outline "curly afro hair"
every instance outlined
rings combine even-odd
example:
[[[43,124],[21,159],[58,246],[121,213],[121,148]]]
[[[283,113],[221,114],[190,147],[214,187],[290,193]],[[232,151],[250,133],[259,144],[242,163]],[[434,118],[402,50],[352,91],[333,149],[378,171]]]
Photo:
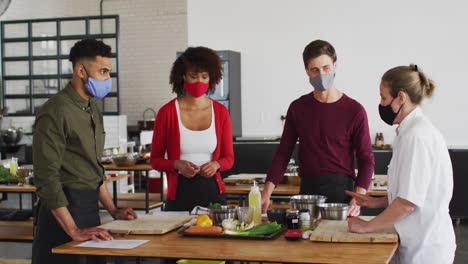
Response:
[[[176,93],[178,97],[185,95],[185,90],[183,86],[184,80],[184,76],[189,72],[199,73],[202,72],[208,72],[210,79],[208,93],[211,94],[215,92],[216,86],[222,78],[223,73],[223,69],[219,55],[211,49],[204,47],[189,47],[179,56],[173,64],[170,75],[169,83],[172,85],[172,92]]]
[[[74,67],[76,62],[84,58],[89,59],[93,59],[97,56],[107,57],[111,57],[111,47],[99,40],[94,39],[90,38],[86,38],[79,41],[74,44],[70,51],[69,57],[69,61],[71,61]]]

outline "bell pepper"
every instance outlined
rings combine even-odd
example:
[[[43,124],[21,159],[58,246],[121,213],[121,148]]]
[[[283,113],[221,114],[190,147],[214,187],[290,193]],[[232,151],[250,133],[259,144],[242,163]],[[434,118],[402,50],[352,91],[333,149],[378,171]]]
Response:
[[[210,216],[206,214],[202,214],[197,217],[196,224],[198,226],[205,227],[209,227],[213,226],[213,221]]]

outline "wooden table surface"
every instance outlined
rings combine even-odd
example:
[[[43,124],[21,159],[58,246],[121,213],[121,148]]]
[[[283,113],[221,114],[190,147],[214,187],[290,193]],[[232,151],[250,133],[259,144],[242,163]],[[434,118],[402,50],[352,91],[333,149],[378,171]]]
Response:
[[[292,195],[299,194],[299,192],[300,186],[292,185],[288,185],[280,184],[273,190],[273,194],[276,195]],[[249,193],[251,189],[251,185],[225,185],[225,189],[226,189],[225,193],[236,194],[247,194]],[[259,185],[261,192],[263,189],[263,185]]]
[[[147,171],[152,170],[151,164],[138,164],[131,166],[116,166],[116,165],[112,163],[113,164],[104,165],[105,170],[124,170],[143,171]]]
[[[279,184],[273,191],[272,195],[294,195],[299,194],[300,186],[294,185],[289,185]],[[249,185],[225,185],[226,190],[225,193],[230,194],[247,194],[250,192],[251,186]],[[383,196],[387,195],[387,191],[376,191],[370,190],[367,194],[374,196]],[[260,190],[263,190],[263,185],[260,185]]]
[[[36,187],[32,185],[25,185],[21,186],[17,185],[0,185],[0,192],[20,192],[29,193],[36,192]],[[129,177],[129,174],[118,174],[117,176],[113,177],[106,175],[106,181],[104,182],[114,182]]]
[[[52,253],[63,254],[96,255],[117,256],[132,256],[166,258],[179,258],[227,260],[290,262],[313,263],[388,263],[398,247],[397,243],[382,244],[352,243],[323,243],[306,240],[289,242],[281,235],[272,240],[219,239],[211,238],[184,237],[174,231],[163,235],[130,235],[118,239],[141,239],[150,241],[136,248],[127,250],[117,249],[105,249],[73,247],[81,242],[71,242],[53,249]]]
[[[0,192],[22,192],[29,193],[34,192],[36,191],[36,187],[32,185],[25,185],[21,186],[17,185],[0,185]]]
[[[0,221],[0,240],[29,240],[33,241],[33,224],[32,220],[28,220],[26,221]]]

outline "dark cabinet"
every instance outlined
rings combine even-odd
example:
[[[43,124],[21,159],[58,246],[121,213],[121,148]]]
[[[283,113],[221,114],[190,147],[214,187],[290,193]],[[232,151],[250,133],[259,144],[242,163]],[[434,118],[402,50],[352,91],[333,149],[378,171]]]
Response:
[[[464,150],[452,149],[449,151],[452,163],[454,182],[454,186],[452,199],[450,205],[450,215],[454,218],[468,218],[468,192],[466,191],[468,187],[468,150],[466,149]]]

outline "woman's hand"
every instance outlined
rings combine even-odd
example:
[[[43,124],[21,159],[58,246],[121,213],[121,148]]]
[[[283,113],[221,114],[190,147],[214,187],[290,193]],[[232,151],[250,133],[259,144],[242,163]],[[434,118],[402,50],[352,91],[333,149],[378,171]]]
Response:
[[[200,171],[200,167],[199,167],[191,162],[183,160],[176,160],[174,163],[174,169],[176,170],[185,177],[188,178],[192,178]]]
[[[204,177],[212,177],[217,172],[220,167],[220,164],[216,161],[212,161],[202,165],[200,168],[200,175]]]
[[[372,231],[369,228],[369,222],[361,219],[358,217],[351,217],[347,220],[348,222],[348,229],[350,232],[357,233],[368,233]]]

